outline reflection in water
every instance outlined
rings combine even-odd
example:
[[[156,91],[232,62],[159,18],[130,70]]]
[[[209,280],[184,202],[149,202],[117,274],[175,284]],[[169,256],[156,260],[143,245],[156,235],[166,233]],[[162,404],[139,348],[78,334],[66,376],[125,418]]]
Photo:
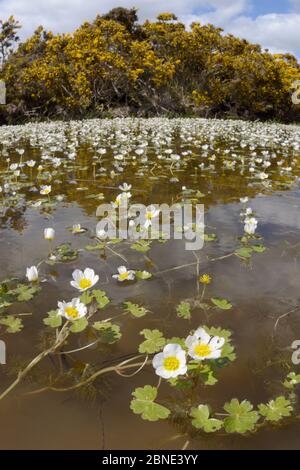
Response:
[[[255,406],[280,394],[280,383],[292,367],[290,344],[299,337],[300,318],[298,310],[279,321],[274,332],[275,319],[299,305],[300,256],[299,165],[300,131],[298,127],[237,122],[194,120],[162,120],[117,119],[68,123],[33,124],[0,128],[1,144],[0,179],[2,203],[0,219],[1,281],[9,277],[24,278],[26,267],[38,264],[47,254],[48,246],[42,235],[45,228],[54,227],[56,232],[55,247],[70,242],[76,258],[56,265],[44,263],[40,266],[41,290],[33,299],[2,308],[4,314],[22,315],[24,330],[16,335],[9,335],[1,328],[1,338],[7,342],[8,366],[1,366],[1,390],[10,383],[21,365],[26,364],[48,344],[54,333],[45,328],[42,321],[48,311],[55,309],[58,301],[75,297],[70,282],[74,269],[89,266],[100,276],[100,286],[112,301],[105,311],[105,318],[114,317],[122,332],[122,340],[113,345],[101,344],[74,354],[48,358],[0,404],[2,448],[95,448],[99,449],[181,448],[186,441],[187,426],[182,418],[156,423],[144,422],[129,409],[132,390],[146,384],[157,385],[151,366],[130,379],[116,375],[107,376],[83,390],[64,394],[47,392],[34,395],[25,393],[44,387],[59,371],[78,380],[87,362],[95,369],[135,355],[141,340],[140,330],[159,328],[167,338],[185,336],[200,325],[219,326],[232,331],[237,360],[219,372],[219,381],[214,387],[198,386],[192,399],[198,403],[208,403],[218,411],[233,397],[250,400]],[[176,307],[180,301],[196,299],[199,287],[195,274],[195,264],[176,271],[172,268],[196,262],[193,253],[184,250],[184,241],[154,242],[147,253],[133,251],[126,241],[115,246],[112,251],[90,251],[84,248],[95,244],[96,208],[100,203],[113,201],[119,193],[119,184],[126,182],[132,185],[132,200],[147,204],[189,201],[206,204],[206,234],[215,234],[199,253],[201,273],[208,273],[213,279],[206,292],[208,297],[229,299],[233,306],[232,310],[206,310],[196,304],[190,321],[177,318]],[[277,428],[270,427],[247,437],[216,435],[199,435],[188,428],[189,448],[299,448],[299,423],[292,422],[287,427]],[[239,246],[238,238],[244,234],[239,213],[246,207],[252,207],[266,250],[245,261],[236,256],[227,256]],[[137,270],[147,270],[154,274],[152,280],[120,285],[111,278],[123,262],[120,256],[129,260],[130,266]],[[120,315],[120,306],[127,300],[145,306],[151,313],[143,318],[135,319]],[[86,331],[68,341],[67,350],[81,348],[93,340],[92,332]],[[163,384],[160,391],[166,402],[175,398],[180,402],[186,395]],[[76,236],[67,229],[78,223],[87,230]],[[49,198],[40,194],[41,185],[52,185]],[[30,159],[36,162],[32,168],[26,164]],[[239,199],[249,197],[246,206]]]

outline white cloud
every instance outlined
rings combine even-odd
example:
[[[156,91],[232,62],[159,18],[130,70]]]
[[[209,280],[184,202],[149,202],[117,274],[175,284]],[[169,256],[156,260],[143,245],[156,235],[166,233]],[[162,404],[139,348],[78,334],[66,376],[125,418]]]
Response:
[[[92,20],[98,13],[102,14],[107,12],[112,8],[118,6],[131,7],[136,6],[139,10],[139,17],[143,20],[147,18],[153,18],[159,13],[167,11],[171,11],[177,15],[184,21],[191,15],[203,8],[212,7],[219,11],[226,19],[242,12],[246,6],[249,0],[174,0],[165,3],[160,0],[53,0],[47,0],[45,3],[40,0],[0,0],[1,17],[6,17],[12,14],[22,22],[23,26],[23,35],[27,37],[35,28],[41,24],[55,32],[64,32],[71,31],[78,26],[85,20]]]
[[[274,13],[258,16],[255,18],[243,15],[236,15],[227,19],[222,17],[218,11],[197,17],[203,23],[210,22],[216,25],[223,27],[225,31],[246,39],[252,42],[260,44],[272,52],[291,52],[299,56],[300,54],[300,13],[293,12],[293,13],[280,14]]]
[[[251,0],[174,0],[166,2],[158,0],[48,0],[44,2],[40,0],[0,0],[1,17],[5,18],[12,14],[24,25],[20,36],[25,37],[31,34],[35,28],[41,24],[54,32],[71,32],[85,20],[92,20],[98,13],[102,14],[117,6],[131,7],[136,6],[139,10],[139,16],[141,20],[148,18],[152,19],[159,13],[165,11],[171,11],[187,24],[193,21],[199,21],[203,23],[209,22],[224,28],[225,32],[229,32],[257,43],[273,51],[291,52],[300,55],[300,0],[289,0],[293,9],[291,13],[262,15],[254,18],[247,14],[251,7]],[[209,12],[201,15],[201,8],[205,8]]]
[[[300,25],[300,14],[294,13],[289,14],[271,14],[259,16],[254,20],[247,17],[240,17],[233,20],[229,26],[230,32],[239,36],[243,36],[250,41],[261,44],[272,52],[293,52],[298,55],[300,51],[300,33],[299,29]]]

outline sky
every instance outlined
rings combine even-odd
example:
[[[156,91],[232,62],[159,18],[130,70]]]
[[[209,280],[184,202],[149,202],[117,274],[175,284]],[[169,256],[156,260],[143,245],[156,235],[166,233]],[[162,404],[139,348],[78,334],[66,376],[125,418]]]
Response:
[[[27,38],[40,25],[56,33],[71,32],[85,20],[92,20],[97,13],[102,14],[117,6],[138,8],[138,13],[141,20],[154,19],[159,12],[171,12],[176,14],[180,20],[188,25],[193,21],[199,21],[203,24],[209,22],[224,29],[224,31],[260,44],[272,52],[291,52],[300,57],[300,0],[145,0],[0,0],[0,19],[5,19],[12,14],[22,23],[23,27],[20,34],[22,38]]]

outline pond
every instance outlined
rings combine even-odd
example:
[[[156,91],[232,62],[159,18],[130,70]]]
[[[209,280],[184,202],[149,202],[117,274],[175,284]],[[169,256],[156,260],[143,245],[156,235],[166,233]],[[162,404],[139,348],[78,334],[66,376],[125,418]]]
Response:
[[[193,119],[124,119],[37,123],[0,128],[0,260],[0,336],[6,347],[6,364],[0,365],[0,414],[1,420],[0,443],[1,449],[296,449],[300,447],[299,396],[300,371],[292,344],[300,338],[300,239],[300,130],[298,126],[236,121]],[[117,208],[122,193],[130,204],[204,204],[204,246],[199,251],[187,250],[183,239],[158,240],[102,239],[96,229],[99,218],[96,213],[99,204],[107,203]],[[167,354],[164,347],[175,343],[178,353]],[[76,275],[71,286],[74,270],[94,270]],[[163,364],[160,369],[152,364],[153,356]],[[64,304],[80,297],[79,303]],[[35,265],[37,270],[25,271]]]

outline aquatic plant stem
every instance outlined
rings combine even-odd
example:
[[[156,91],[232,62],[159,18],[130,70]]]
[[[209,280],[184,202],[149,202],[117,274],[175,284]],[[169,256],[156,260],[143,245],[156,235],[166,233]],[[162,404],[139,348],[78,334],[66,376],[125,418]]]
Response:
[[[50,354],[53,353],[63,344],[69,333],[69,332],[62,336],[65,330],[69,323],[70,322],[66,322],[62,328],[57,336],[55,344],[50,347],[52,348],[47,349],[34,358],[22,371],[20,371],[16,379],[0,396],[0,401],[7,396],[22,380],[30,371],[46,357]]]
[[[120,365],[107,367],[108,368],[101,369],[85,380],[69,387],[60,388],[49,386],[43,388],[32,392],[29,392],[28,395],[33,395],[41,393],[47,391],[51,391],[64,393],[66,392],[75,390],[87,385],[95,380],[102,375],[112,372],[118,373],[119,370],[124,370],[134,368],[140,368],[152,364],[152,359],[147,361],[139,362],[140,363],[129,364],[121,366]]]

